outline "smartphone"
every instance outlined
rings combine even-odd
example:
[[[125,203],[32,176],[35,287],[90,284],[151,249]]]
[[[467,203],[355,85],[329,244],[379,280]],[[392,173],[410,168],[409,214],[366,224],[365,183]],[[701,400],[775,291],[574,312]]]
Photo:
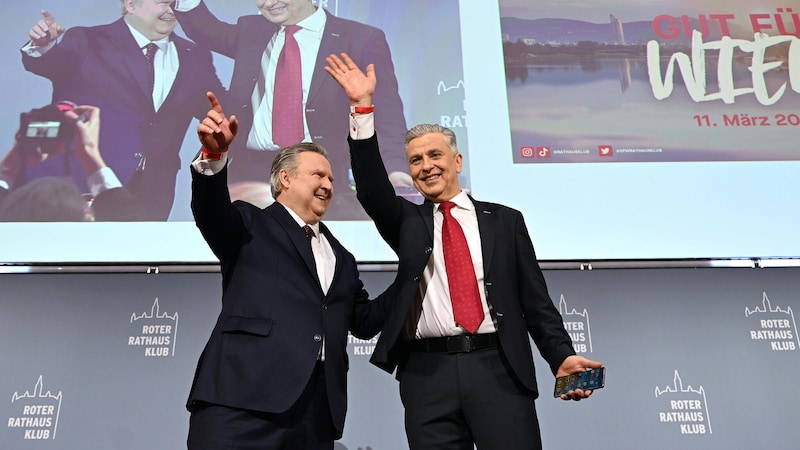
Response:
[[[590,369],[586,371],[556,378],[554,393],[554,397],[559,397],[563,394],[567,394],[571,390],[579,389],[586,390],[596,390],[604,387],[605,375],[605,367],[601,367],[597,369]]]

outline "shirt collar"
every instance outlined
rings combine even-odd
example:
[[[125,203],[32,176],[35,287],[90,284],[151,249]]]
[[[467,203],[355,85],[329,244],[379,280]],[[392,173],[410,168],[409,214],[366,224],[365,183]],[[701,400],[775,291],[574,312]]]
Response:
[[[320,234],[320,226],[319,222],[312,224],[308,224],[297,214],[290,208],[282,203],[278,202],[280,204],[286,209],[298,225],[299,227],[303,227],[306,225],[310,226],[314,232],[316,237],[319,238]]]
[[[151,42],[155,43],[161,51],[165,51],[167,46],[169,43],[169,35],[163,38],[156,41],[152,41],[145,36],[140,32],[133,27],[126,21],[125,22],[140,49],[144,47]]]
[[[455,204],[459,208],[464,209],[470,211],[474,209],[474,206],[472,202],[469,198],[466,192],[463,189],[461,192],[449,200]],[[439,207],[441,203],[434,203],[435,207],[434,209],[434,213],[439,212]]]
[[[313,14],[308,17],[297,23],[301,28],[311,31],[315,33],[320,33],[324,29],[327,17],[322,7],[318,7]]]

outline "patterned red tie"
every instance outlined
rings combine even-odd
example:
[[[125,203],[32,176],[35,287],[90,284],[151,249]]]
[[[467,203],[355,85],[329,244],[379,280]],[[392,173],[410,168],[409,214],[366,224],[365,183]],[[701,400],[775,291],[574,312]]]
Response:
[[[442,232],[442,240],[445,264],[454,316],[456,323],[470,333],[476,332],[484,318],[484,314],[478,289],[477,281],[468,245],[463,230],[459,224],[452,216],[450,210],[456,205],[452,202],[447,201],[441,203],[439,208],[443,213],[444,218]]]
[[[305,224],[303,228],[306,236],[309,240],[309,241],[316,236],[313,230],[310,226],[310,225]]]
[[[304,137],[302,102],[303,96],[300,50],[294,35],[301,27],[297,25],[287,25],[285,29],[285,42],[277,63],[275,78],[272,117],[272,131],[274,143],[281,147],[293,145],[302,141]]]
[[[147,74],[150,91],[152,94],[154,87],[155,72],[154,65],[154,60],[155,54],[158,49],[158,45],[150,41],[145,47],[146,72]]]

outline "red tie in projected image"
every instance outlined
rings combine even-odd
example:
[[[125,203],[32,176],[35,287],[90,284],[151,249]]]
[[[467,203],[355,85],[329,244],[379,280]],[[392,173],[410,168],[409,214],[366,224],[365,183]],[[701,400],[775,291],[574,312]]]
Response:
[[[151,42],[145,46],[145,57],[147,77],[148,79],[149,90],[152,94],[154,87],[155,72],[154,65],[154,60],[155,54],[158,49],[158,47],[155,43]]]
[[[300,50],[294,35],[301,27],[297,25],[287,25],[285,29],[285,42],[277,63],[275,78],[272,117],[272,131],[274,143],[281,147],[293,145],[302,141],[304,137],[302,102],[303,95]]]
[[[447,201],[440,204],[439,208],[443,213],[444,218],[442,232],[442,240],[445,264],[455,322],[470,333],[475,333],[484,319],[484,315],[471,256],[464,233],[460,225],[452,216],[450,210],[456,205],[452,202]]]

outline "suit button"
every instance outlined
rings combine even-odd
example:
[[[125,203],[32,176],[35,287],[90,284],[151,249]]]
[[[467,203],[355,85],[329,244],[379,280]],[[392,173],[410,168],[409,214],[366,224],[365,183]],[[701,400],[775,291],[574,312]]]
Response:
[[[420,280],[420,276],[414,276],[412,280],[415,282],[418,282]]]
[[[430,254],[432,251],[432,247],[427,247],[429,248],[426,248],[425,252],[426,254]]]
[[[325,311],[329,308],[328,307],[327,305],[323,305],[322,307],[323,311]]]
[[[322,336],[318,334],[315,334],[313,338],[315,342],[321,342],[322,340]]]

